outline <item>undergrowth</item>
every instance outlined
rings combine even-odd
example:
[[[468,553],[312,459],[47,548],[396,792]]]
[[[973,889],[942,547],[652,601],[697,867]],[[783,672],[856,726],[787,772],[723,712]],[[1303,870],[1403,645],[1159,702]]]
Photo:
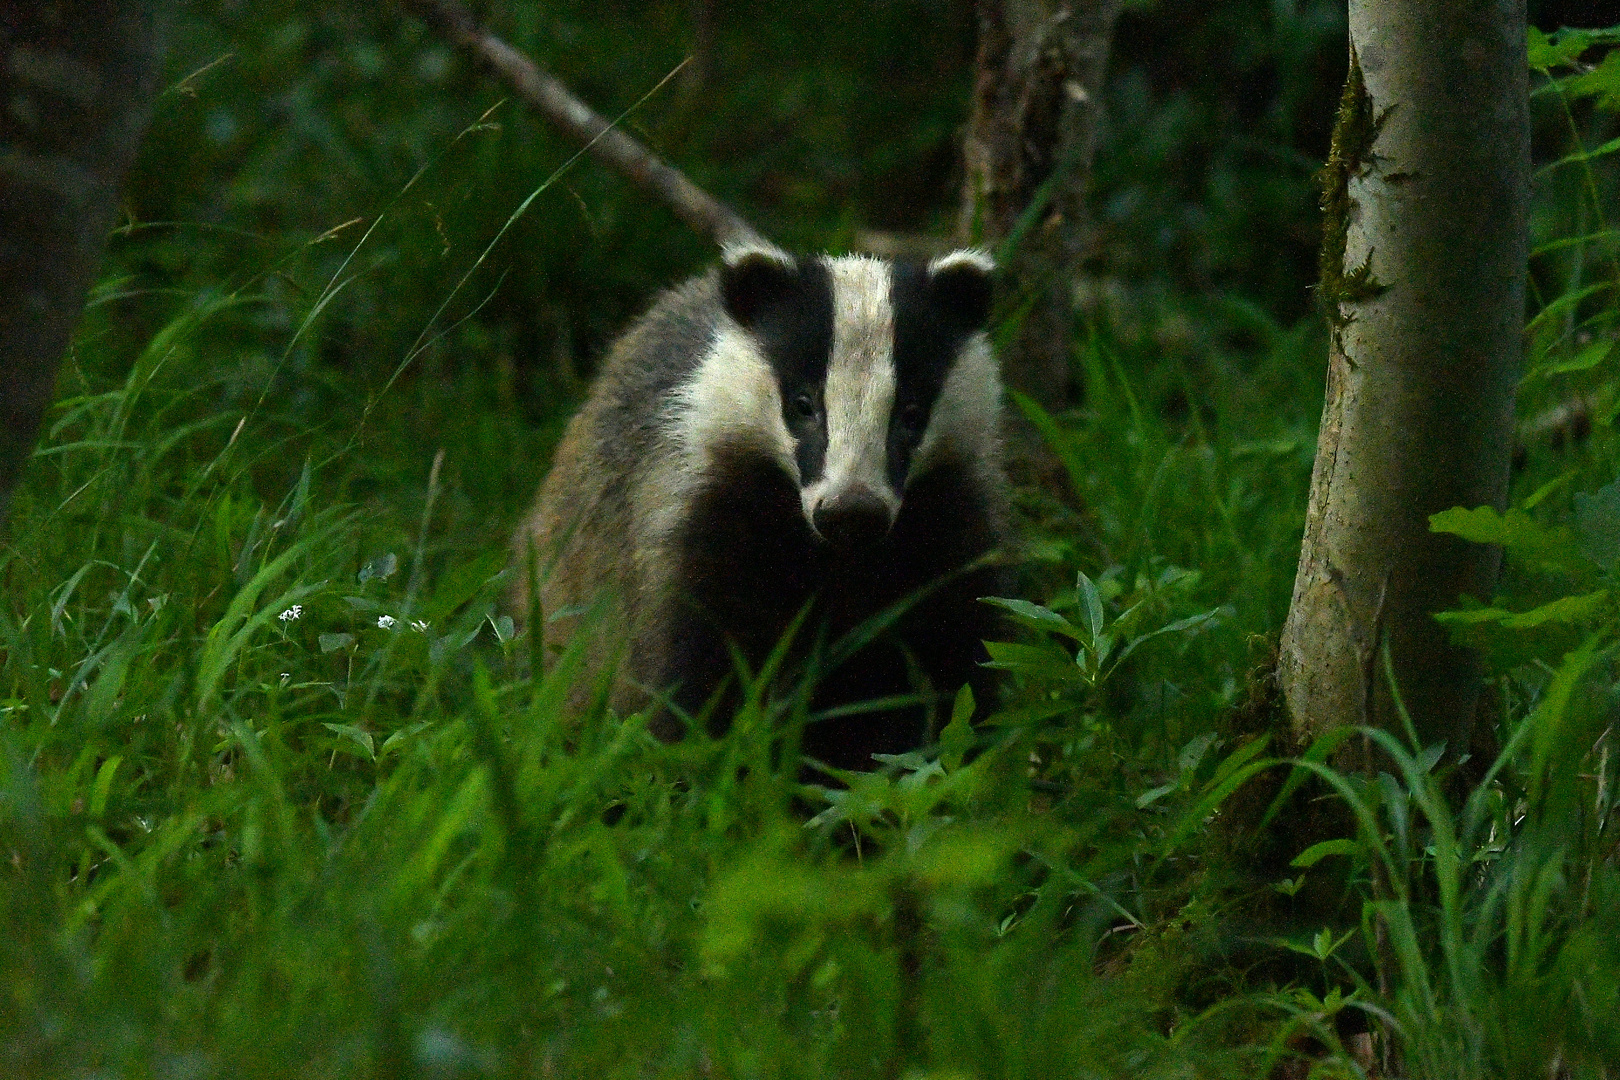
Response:
[[[1099,408],[1064,425],[1063,459],[1101,487],[1086,504],[1121,516],[1045,544],[1039,555],[1058,577],[1109,560],[1086,598],[1121,644],[1102,671],[1014,669],[1015,699],[978,737],[959,721],[939,749],[906,756],[834,793],[806,788],[773,747],[782,732],[775,705],[757,698],[724,739],[660,745],[636,718],[564,711],[583,658],[571,653],[537,676],[528,638],[498,606],[508,571],[505,531],[457,512],[450,478],[473,464],[442,450],[414,483],[426,497],[353,501],[391,441],[355,436],[386,410],[357,407],[303,431],[199,343],[214,323],[250,316],[259,297],[193,301],[114,379],[118,356],[96,354],[96,306],[69,375],[82,389],[60,401],[15,514],[5,565],[4,894],[13,945],[4,961],[9,1067],[24,1073],[305,1074],[891,1075],[927,1063],[988,1076],[1043,1076],[1085,1069],[1139,1075],[1246,1074],[1268,1009],[1189,1011],[1172,992],[1197,951],[1129,960],[1131,936],[1200,938],[1172,826],[1221,755],[1209,725],[1242,686],[1244,634],[1278,615],[1282,582],[1251,549],[1286,545],[1287,517],[1251,529],[1238,511],[1261,500],[1277,450],[1226,452],[1140,412]],[[1101,341],[1090,351],[1095,403],[1129,391]],[[1207,596],[1269,590],[1271,604],[1208,610]],[[1163,519],[1197,520],[1193,545],[1157,543]],[[484,388],[471,377],[452,387],[471,414]],[[1207,576],[1181,567],[1209,559],[1230,568]],[[1287,450],[1299,495],[1305,458]]]
[[[544,670],[504,609],[510,526],[539,475],[558,417],[534,424],[476,319],[455,326],[362,393],[304,355],[343,276],[300,272],[301,248],[229,292],[155,298],[114,277],[97,292],[0,555],[0,988],[0,1063],[13,1076],[1166,1076],[1614,1077],[1620,992],[1614,826],[1620,459],[1614,434],[1616,277],[1606,142],[1554,166],[1538,207],[1533,365],[1522,395],[1526,447],[1512,511],[1459,508],[1434,525],[1507,548],[1503,593],[1447,617],[1490,657],[1500,756],[1459,773],[1398,733],[1344,733],[1379,745],[1385,769],[1352,776],[1327,767],[1333,740],[1293,760],[1264,732],[1233,724],[1286,612],[1310,468],[1325,330],[1312,319],[1283,327],[1242,299],[1210,298],[1196,311],[1215,331],[1197,358],[1167,360],[1099,324],[1076,343],[1085,407],[1058,417],[1017,402],[1059,462],[1062,480],[1020,494],[1030,532],[1022,598],[1001,602],[1021,630],[991,649],[1006,689],[976,730],[965,698],[936,746],[889,760],[836,791],[807,786],[778,746],[805,719],[764,693],[751,696],[726,737],[665,745],[577,688],[585,640]],[[1262,774],[1279,784],[1256,829],[1326,799],[1347,807],[1343,833],[1294,853],[1274,880],[1235,871],[1228,799]],[[1576,147],[1613,103],[1615,60],[1580,62],[1616,34],[1533,40],[1544,102],[1568,112]],[[1529,421],[1575,401],[1585,422],[1556,438]],[[1337,890],[1336,905],[1310,906],[1307,878]],[[132,344],[126,305],[158,326]]]

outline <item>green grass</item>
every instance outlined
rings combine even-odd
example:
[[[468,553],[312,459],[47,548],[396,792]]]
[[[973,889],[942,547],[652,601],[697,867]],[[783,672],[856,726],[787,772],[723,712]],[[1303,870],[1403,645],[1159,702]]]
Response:
[[[1031,582],[1092,569],[1113,612],[1141,599],[1139,632],[1253,590],[1199,635],[1150,640],[1100,686],[1029,686],[1050,707],[1009,713],[972,764],[916,754],[831,799],[800,787],[796,767],[771,752],[778,725],[764,702],[724,740],[661,746],[632,718],[565,715],[572,660],[535,679],[526,640],[501,613],[509,527],[542,465],[544,446],[479,366],[412,372],[369,401],[283,399],[270,362],[222,351],[250,334],[264,296],[192,300],[129,361],[101,327],[119,303],[111,289],[93,308],[34,468],[15,505],[13,541],[4,553],[4,788],[0,824],[12,871],[0,877],[13,947],[2,960],[9,1069],[30,1075],[123,1074],[529,1074],[886,1076],[924,1065],[994,1077],[1074,1073],[1243,1075],[1262,1048],[1265,1006],[1202,1017],[1173,993],[1200,953],[1163,950],[1146,966],[1127,960],[1131,935],[1206,937],[1174,876],[1137,864],[1161,848],[1177,807],[1215,768],[1208,731],[1242,688],[1246,633],[1275,625],[1287,588],[1278,560],[1295,512],[1254,516],[1281,452],[1297,504],[1307,460],[1287,428],[1261,450],[1216,448],[1196,424],[1179,430],[1122,404],[1130,390],[1104,344],[1089,351],[1093,409],[1064,423],[1063,459],[1086,483],[1091,525],[1054,531]],[[1025,777],[1031,752],[1044,755],[1038,793]]]
[[[1614,1078],[1620,1055],[1620,881],[1615,864],[1617,674],[1615,355],[1587,353],[1616,332],[1612,238],[1556,247],[1559,237],[1602,233],[1602,161],[1543,185],[1536,272],[1547,291],[1520,407],[1525,416],[1575,397],[1590,404],[1590,437],[1529,445],[1509,516],[1451,520],[1507,547],[1503,592],[1452,620],[1489,655],[1501,757],[1463,767],[1380,732],[1386,771],[1352,776],[1326,769],[1327,744],[1296,761],[1240,718],[1287,608],[1314,444],[1324,332],[1314,318],[1285,327],[1237,297],[1166,302],[1194,345],[1174,353],[1101,323],[1076,341],[1085,407],[1057,418],[1023,406],[1056,458],[1057,478],[1020,490],[1030,556],[1005,644],[1006,695],[976,735],[962,725],[835,793],[805,787],[780,745],[804,719],[764,694],[749,702],[726,737],[664,745],[599,705],[572,712],[584,642],[538,673],[531,642],[502,611],[510,529],[535,488],[569,403],[521,393],[506,337],[460,311],[406,364],[410,328],[361,306],[333,324],[331,238],[237,269],[231,290],[155,293],[117,273],[95,295],[0,555],[0,1065],[5,1076],[1220,1077],[1359,1075],[1338,1025],[1370,1019],[1387,1076]],[[1331,802],[1348,811],[1327,843],[1250,860],[1268,830]],[[347,370],[329,360],[336,338],[358,331],[360,341],[407,344]],[[1232,795],[1293,789],[1265,824]]]
[[[68,374],[81,392],[60,402],[16,510],[4,564],[4,775],[0,827],[11,870],[0,878],[12,946],[0,961],[9,1070],[30,1075],[172,1075],[566,1074],[891,1075],[924,1063],[989,1076],[1046,1076],[1088,1068],[1134,1075],[1243,1072],[1256,1050],[1225,1038],[1230,1019],[1186,1013],[1168,992],[1181,961],[1107,978],[1096,972],[1102,942],[1136,925],[1168,934],[1131,864],[1165,825],[1132,802],[1235,693],[1242,662],[1173,686],[1146,665],[1192,648],[1241,652],[1237,615],[1202,639],[1148,643],[1112,681],[1120,713],[1089,689],[1046,718],[1013,720],[970,765],[919,755],[860,782],[829,805],[771,753],[777,726],[764,705],[740,718],[731,737],[663,747],[634,719],[565,715],[572,660],[533,678],[527,641],[499,611],[514,502],[487,496],[532,485],[541,456],[514,409],[498,410],[479,371],[404,379],[370,407],[326,401],[320,427],[241,379],[252,358],[224,362],[216,347],[257,300],[190,303],[130,362],[98,348],[99,305]],[[1195,435],[1098,409],[1065,451],[1077,468],[1105,446],[1135,445],[1094,474],[1132,514],[1094,536],[1130,554],[1103,582],[1110,593],[1144,593],[1160,621],[1250,579],[1237,534],[1212,528],[1232,575],[1164,574],[1209,552],[1155,544],[1156,520],[1218,515],[1201,495],[1215,484],[1239,499],[1265,463],[1250,455],[1243,481]],[[1032,747],[1051,754],[1046,795],[1032,796],[1022,773]],[[1098,565],[1096,553],[1052,544],[1053,566]],[[1163,493],[1145,502],[1130,495],[1143,480]],[[1113,776],[1089,771],[1112,757],[1127,767]],[[1276,599],[1243,615],[1263,627]],[[827,811],[807,826],[801,799]]]

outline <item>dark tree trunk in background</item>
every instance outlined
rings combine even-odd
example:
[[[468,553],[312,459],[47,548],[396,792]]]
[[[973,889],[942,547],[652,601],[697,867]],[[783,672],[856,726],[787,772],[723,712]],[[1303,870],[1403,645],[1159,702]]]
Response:
[[[1113,28],[1122,0],[980,0],[978,49],[972,114],[965,138],[964,204],[959,229],[961,239],[997,250],[1012,239],[1004,270],[1017,295],[1015,310],[1026,310],[1018,336],[1002,357],[1006,382],[1051,408],[1062,407],[1071,397],[1069,354],[1073,337],[1074,281],[1091,236],[1084,199],[1102,111],[1101,98]]]
[[[1477,661],[1470,651],[1453,646],[1432,613],[1457,605],[1461,593],[1489,600],[1497,576],[1499,551],[1428,531],[1428,516],[1451,507],[1504,506],[1507,491],[1514,391],[1521,363],[1530,171],[1525,0],[1350,0],[1352,66],[1326,176],[1322,295],[1333,327],[1327,390],[1299,569],[1280,649],[1278,677],[1297,735],[1304,741],[1341,725],[1366,723],[1401,730],[1376,656],[1387,635],[1398,685],[1425,744],[1445,739],[1453,753],[1466,749],[1479,689]]]
[[[20,473],[30,457],[41,417],[51,401],[58,361],[66,349],[114,219],[119,188],[144,131],[160,70],[166,5],[158,0],[0,0],[0,524]]]

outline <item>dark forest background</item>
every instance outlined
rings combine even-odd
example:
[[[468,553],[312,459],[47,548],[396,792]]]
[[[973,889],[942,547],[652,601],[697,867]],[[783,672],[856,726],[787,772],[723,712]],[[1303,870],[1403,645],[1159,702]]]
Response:
[[[111,257],[145,299],[120,304],[120,325],[139,335],[170,315],[176,294],[233,287],[256,274],[292,308],[347,260],[352,243],[386,206],[389,215],[346,272],[360,272],[279,370],[275,395],[306,399],[312,424],[377,388],[425,330],[451,330],[401,376],[429,402],[438,372],[480,370],[540,425],[573,402],[607,340],[660,288],[702,268],[713,256],[707,242],[596,162],[583,160],[522,216],[442,314],[438,307],[521,200],[578,149],[414,22],[389,9],[223,3],[186,6],[170,56],[171,79],[126,198],[128,217]],[[605,115],[619,115],[691,53],[688,68],[625,121],[632,132],[785,245],[804,250],[857,248],[868,231],[947,234],[960,205],[960,132],[966,118],[975,26],[971,3],[901,0],[863,5],[609,4],[488,5],[489,27],[552,71]],[[1243,317],[1210,313],[1230,300],[1255,305],[1284,327],[1310,314],[1319,226],[1311,175],[1324,157],[1346,61],[1342,4],[1133,3],[1119,22],[1093,190],[1098,228],[1086,269],[1087,309],[1129,346],[1196,357],[1210,334],[1243,334]],[[508,512],[525,490],[498,493]],[[407,198],[394,198],[425,167]]]

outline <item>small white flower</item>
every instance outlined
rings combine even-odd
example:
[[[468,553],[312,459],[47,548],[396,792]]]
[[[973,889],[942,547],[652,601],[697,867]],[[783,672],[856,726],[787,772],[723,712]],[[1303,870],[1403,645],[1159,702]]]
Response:
[[[377,627],[385,630],[394,628],[397,620],[393,617],[385,614],[378,617],[377,622]]]
[[[295,604],[282,612],[278,615],[278,619],[284,623],[296,620],[302,615],[302,606]]]
[[[410,623],[412,629],[425,634],[431,626],[426,620],[417,620]]]

